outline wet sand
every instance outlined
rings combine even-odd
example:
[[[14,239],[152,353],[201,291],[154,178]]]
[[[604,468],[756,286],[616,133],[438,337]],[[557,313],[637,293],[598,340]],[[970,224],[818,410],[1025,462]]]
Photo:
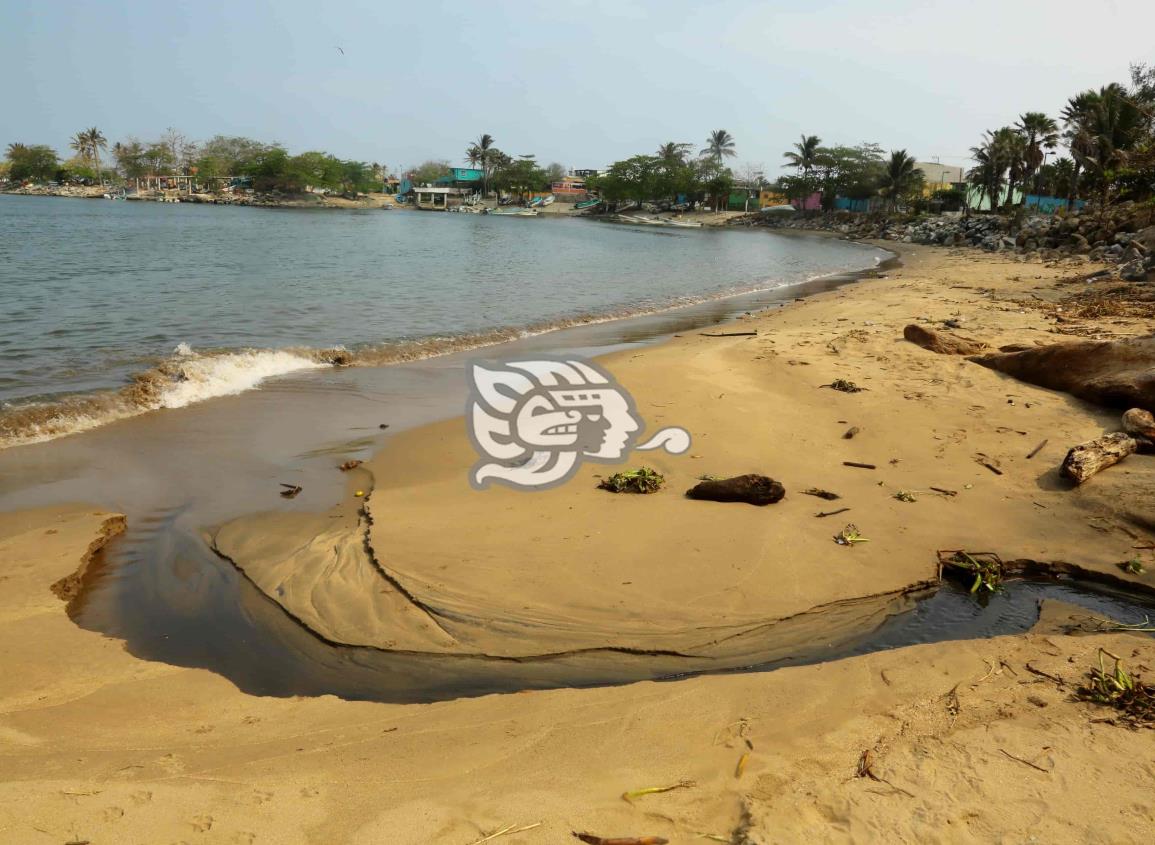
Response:
[[[18,577],[2,599],[4,681],[0,706],[0,842],[106,840],[258,842],[473,842],[507,825],[542,825],[497,842],[566,842],[570,829],[701,842],[703,832],[730,842],[849,841],[1013,841],[1028,829],[1042,842],[1145,842],[1154,820],[1155,734],[1092,721],[1107,714],[1069,696],[1102,644],[1136,667],[1155,667],[1152,640],[1134,635],[1067,636],[1056,621],[1081,612],[1052,606],[1044,633],[927,645],[779,671],[406,705],[245,695],[216,674],[137,659],[109,639],[74,626],[47,587],[87,561],[108,522],[88,509],[55,508],[0,521],[0,557]],[[420,426],[316,458],[318,498],[261,504],[211,536],[268,598],[331,641],[507,660],[592,648],[677,651],[715,662],[770,623],[862,596],[898,593],[934,577],[936,548],[966,548],[1077,566],[1151,587],[1153,575],[1126,576],[1114,566],[1148,536],[1136,517],[1150,514],[1155,468],[1139,455],[1072,492],[1057,480],[1056,468],[1067,446],[1116,427],[1117,414],[904,343],[901,326],[922,319],[962,318],[966,333],[992,344],[1060,340],[1041,312],[1013,303],[1073,272],[962,252],[910,247],[900,270],[740,321],[755,337],[708,338],[689,330],[665,344],[616,351],[604,363],[632,391],[649,426],[685,425],[696,439],[688,455],[653,459],[669,488],[649,497],[614,496],[594,489],[600,469],[587,467],[567,486],[541,494],[470,490],[465,474],[473,459],[460,419]],[[787,499],[766,508],[688,501],[680,493],[702,474],[724,475],[762,471],[787,485]],[[697,785],[626,803],[621,792],[684,780]],[[332,464],[385,446],[355,478],[339,474]],[[850,520],[871,540],[848,550],[831,539]],[[268,448],[269,480],[283,480],[285,453]],[[849,378],[870,390],[847,395],[819,387]],[[840,492],[837,504],[800,495],[810,485]],[[868,748],[877,779],[854,776]],[[1141,333],[1140,321],[1111,321],[1115,333]],[[852,508],[845,516],[814,517],[839,505]],[[844,467],[845,460],[875,463],[874,471]],[[1024,457],[1043,438],[1051,444],[1031,460]],[[896,500],[898,490],[916,490],[915,503]],[[370,491],[364,516],[356,487]]]

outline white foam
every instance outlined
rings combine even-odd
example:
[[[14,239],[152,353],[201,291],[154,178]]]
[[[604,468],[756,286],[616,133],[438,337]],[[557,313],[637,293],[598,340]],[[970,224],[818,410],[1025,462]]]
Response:
[[[328,365],[291,352],[276,350],[256,350],[201,357],[183,344],[178,347],[180,378],[163,387],[158,405],[162,408],[181,408],[208,399],[239,394],[257,387],[266,379],[302,370],[324,368]]]

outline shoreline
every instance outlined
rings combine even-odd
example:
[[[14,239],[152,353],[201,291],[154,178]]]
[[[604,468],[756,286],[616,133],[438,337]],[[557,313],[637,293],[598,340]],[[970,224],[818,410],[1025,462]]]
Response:
[[[775,300],[775,293],[816,286],[847,284],[894,266],[898,256],[892,249],[843,238],[836,238],[856,246],[879,250],[892,256],[860,270],[835,271],[767,287],[761,284],[713,294],[689,294],[657,307],[613,306],[604,312],[550,318],[523,326],[503,327],[462,334],[326,348],[298,346],[279,348],[242,348],[184,353],[177,351],[144,370],[132,373],[130,384],[97,392],[59,395],[51,401],[11,404],[0,410],[0,450],[44,443],[152,412],[179,410],[192,404],[260,389],[263,380],[315,368],[388,366],[471,352],[563,331],[653,317],[687,315],[700,306],[732,304],[724,310],[736,313],[747,303],[756,308],[761,300]],[[250,362],[270,371],[253,384],[238,392],[223,384],[213,393],[211,382],[217,369],[229,374]],[[782,235],[794,239],[836,237],[830,232],[789,232]],[[205,382],[203,390],[190,390],[190,385]]]
[[[27,838],[34,827],[93,838],[178,838],[196,831],[282,842],[377,841],[471,843],[511,823],[543,825],[509,840],[554,844],[576,829],[694,841],[704,832],[739,845],[778,840],[992,841],[1030,829],[1050,841],[1140,841],[1155,817],[1147,775],[1155,734],[1092,721],[1110,713],[1069,697],[1102,646],[1125,657],[1128,667],[1155,666],[1155,643],[1136,634],[1064,634],[1081,612],[1049,601],[1035,633],[923,645],[774,672],[487,696],[421,705],[386,705],[318,697],[261,698],[242,694],[220,675],[132,658],[118,641],[74,626],[47,588],[83,556],[104,516],[66,509],[20,515],[21,528],[0,522],[1,548],[28,573],[0,602],[0,624],[11,645],[0,690],[0,759],[14,779],[1,785],[0,829]],[[634,396],[648,425],[686,425],[696,438],[689,455],[645,455],[670,483],[654,496],[614,496],[594,488],[601,468],[587,465],[571,483],[546,493],[472,492],[465,479],[473,455],[459,418],[402,432],[344,484],[341,519],[288,517],[272,534],[258,516],[235,519],[226,537],[246,550],[238,564],[291,612],[309,606],[313,622],[428,649],[435,638],[446,655],[479,648],[514,665],[528,653],[588,642],[675,644],[688,632],[729,625],[741,630],[821,603],[869,595],[931,576],[935,548],[992,549],[1008,559],[1064,560],[1151,587],[1152,574],[1124,576],[1114,564],[1151,534],[1120,506],[1145,514],[1154,507],[1155,467],[1140,455],[1073,491],[1055,483],[1061,450],[1117,423],[1117,414],[904,342],[902,325],[960,319],[966,333],[992,344],[1059,340],[1054,319],[1022,302],[1066,293],[1063,270],[959,251],[903,246],[901,268],[737,321],[757,336],[715,338],[688,333],[601,359]],[[765,472],[787,485],[787,499],[765,508],[684,500],[680,493],[700,475]],[[826,503],[799,494],[810,485],[837,491],[869,543],[848,550],[832,543],[841,518],[815,519]],[[366,531],[378,564],[434,615],[417,614],[355,555]],[[323,555],[277,554],[309,537],[357,541],[337,568]],[[625,802],[622,792],[685,780],[696,786]],[[1144,330],[1144,320],[1111,318],[1095,325],[1123,337]],[[870,388],[850,395],[819,388],[839,377]],[[366,485],[369,526],[360,527],[354,485]],[[1032,460],[1024,456],[1043,437],[1052,445]],[[873,472],[843,467],[842,460],[871,461]],[[903,489],[918,491],[915,503],[892,497]],[[998,476],[976,461],[978,455],[1002,467]],[[954,489],[954,497],[929,493],[930,484]]]

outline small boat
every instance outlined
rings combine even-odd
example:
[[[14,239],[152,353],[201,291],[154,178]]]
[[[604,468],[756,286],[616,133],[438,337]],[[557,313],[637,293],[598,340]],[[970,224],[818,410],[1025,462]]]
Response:
[[[549,206],[555,202],[555,198],[552,194],[548,196],[544,197],[541,203],[542,206]]]
[[[544,197],[534,197],[528,204],[530,208],[542,206],[544,203]]]
[[[502,208],[488,210],[488,214],[502,216],[512,216],[533,217],[538,216],[540,212],[532,208]]]
[[[591,199],[585,201],[579,202],[574,205],[574,210],[585,210],[592,209],[602,204],[602,199]]]

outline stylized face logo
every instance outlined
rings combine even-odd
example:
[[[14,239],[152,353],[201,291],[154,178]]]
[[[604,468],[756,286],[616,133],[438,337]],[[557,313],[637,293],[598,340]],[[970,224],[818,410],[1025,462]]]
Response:
[[[572,477],[583,459],[606,462],[622,460],[631,448],[650,449],[661,447],[676,455],[689,449],[689,435],[682,428],[665,428],[644,444],[634,447],[634,436],[643,428],[629,394],[596,364],[578,359],[541,359],[473,365],[470,369],[471,388],[468,416],[472,440],[482,458],[472,471],[471,484],[481,490],[494,480],[519,489],[540,489],[562,483]]]

